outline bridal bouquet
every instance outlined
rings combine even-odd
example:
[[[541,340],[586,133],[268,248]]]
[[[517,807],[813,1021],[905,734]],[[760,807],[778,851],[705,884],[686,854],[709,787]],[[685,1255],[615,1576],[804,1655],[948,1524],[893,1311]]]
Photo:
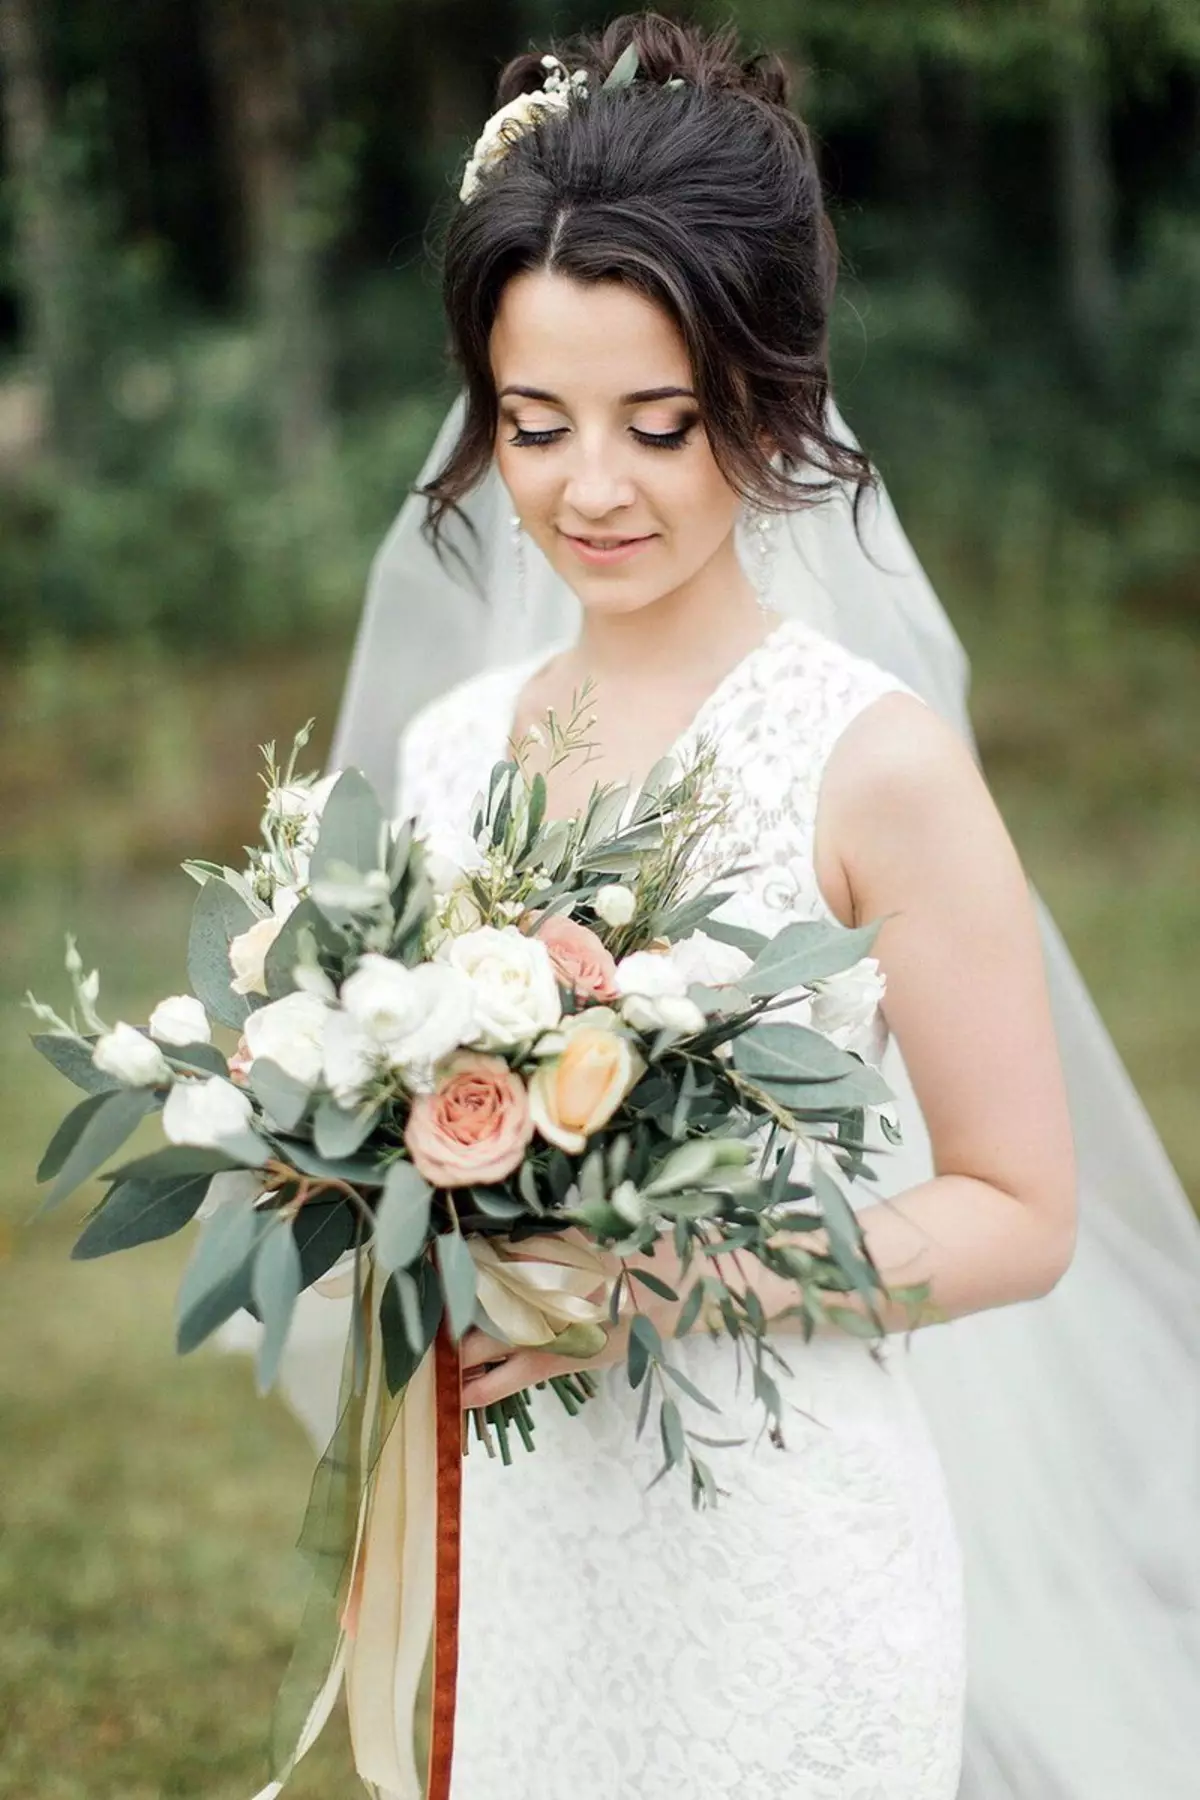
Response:
[[[382,1506],[417,1521],[433,1468],[462,1453],[455,1343],[473,1323],[499,1339],[586,1359],[625,1312],[628,1382],[642,1389],[639,1434],[656,1391],[663,1471],[686,1464],[694,1505],[715,1502],[716,1487],[675,1394],[708,1406],[638,1302],[638,1286],[681,1304],[677,1336],[701,1324],[734,1337],[751,1355],[755,1395],[775,1436],[783,1424],[767,1320],[753,1290],[724,1280],[725,1254],[754,1258],[795,1285],[792,1312],[805,1336],[826,1320],[873,1337],[883,1290],[840,1180],[866,1171],[866,1116],[891,1098],[879,1072],[852,1050],[858,998],[877,999],[872,930],[792,923],[770,939],[718,919],[732,872],[705,868],[705,841],[722,808],[707,745],[686,769],[662,763],[638,792],[597,785],[579,818],[547,821],[545,779],[527,774],[527,745],[494,767],[458,843],[424,843],[410,822],[392,823],[357,770],[319,780],[296,774],[307,726],[281,769],[268,745],[262,840],[241,871],[202,861],[183,865],[199,884],[186,960],[190,992],[161,1001],[144,1027],[100,1018],[98,978],[67,948],[76,1006],[69,1022],[30,996],[44,1030],[35,1046],[86,1095],[59,1126],[37,1172],[52,1208],[99,1171],[106,1186],[72,1253],[96,1257],[201,1224],[177,1297],[178,1350],[188,1352],[241,1307],[262,1321],[259,1388],[272,1384],[302,1288],[353,1296],[339,1431],[315,1482],[308,1547],[327,1572],[342,1650],[365,1633],[362,1611],[373,1556],[383,1570]],[[518,1393],[473,1414],[477,1436],[508,1458],[511,1434],[532,1446],[531,1395]],[[136,1126],[158,1111],[167,1145],[109,1167]],[[563,726],[548,718],[551,763],[582,748],[577,714]],[[374,1764],[399,1792],[411,1748],[402,1741]],[[572,1411],[595,1389],[577,1372],[549,1384]],[[676,1286],[644,1266],[664,1240],[676,1253]],[[408,1624],[395,1617],[385,1627],[393,1653]]]

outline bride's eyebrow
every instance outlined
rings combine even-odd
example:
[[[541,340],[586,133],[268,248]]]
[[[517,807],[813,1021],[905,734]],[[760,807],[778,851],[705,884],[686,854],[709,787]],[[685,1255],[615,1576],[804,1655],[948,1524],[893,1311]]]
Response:
[[[634,405],[678,397],[697,398],[693,390],[675,386],[664,387],[641,390],[622,396],[619,403],[623,405]],[[510,385],[500,390],[497,397],[501,399],[509,395],[514,395],[562,406],[561,397],[547,391],[525,385]]]

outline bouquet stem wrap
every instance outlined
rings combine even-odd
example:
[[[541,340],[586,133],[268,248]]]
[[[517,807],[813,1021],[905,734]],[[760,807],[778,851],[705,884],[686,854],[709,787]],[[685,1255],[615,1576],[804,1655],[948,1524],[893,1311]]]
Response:
[[[298,1546],[312,1565],[313,1577],[296,1647],[278,1699],[271,1756],[277,1775],[254,1799],[274,1800],[325,1726],[344,1683],[355,1766],[373,1800],[448,1800],[453,1736],[457,1644],[462,1425],[460,1360],[446,1321],[406,1385],[393,1396],[386,1383],[379,1306],[384,1286],[373,1266],[358,1306],[361,1329],[348,1333],[337,1429],[316,1470]]]
[[[315,1473],[298,1545],[314,1571],[299,1636],[276,1706],[272,1750],[275,1778],[254,1800],[277,1800],[294,1769],[322,1732],[344,1684],[355,1765],[371,1800],[448,1800],[455,1719],[464,1416],[459,1352],[444,1315],[431,1345],[404,1386],[392,1395],[386,1377],[380,1307],[386,1284],[372,1260],[347,1341],[336,1431]],[[610,1278],[606,1263],[592,1246],[539,1236],[514,1247],[501,1240],[469,1239],[478,1266],[480,1299],[516,1343],[567,1345],[566,1332],[597,1321],[606,1312]]]

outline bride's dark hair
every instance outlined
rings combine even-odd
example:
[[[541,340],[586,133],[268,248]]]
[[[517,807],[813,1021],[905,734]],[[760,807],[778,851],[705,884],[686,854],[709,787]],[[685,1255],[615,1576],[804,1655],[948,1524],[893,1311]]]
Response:
[[[453,354],[465,377],[466,411],[459,438],[441,472],[420,491],[428,501],[425,530],[438,545],[445,517],[488,471],[498,419],[488,345],[502,290],[512,277],[528,269],[553,271],[580,282],[622,281],[662,306],[675,321],[689,352],[703,422],[714,458],[733,490],[766,510],[789,510],[821,498],[840,482],[853,483],[857,501],[874,479],[868,459],[828,429],[828,325],[837,272],[837,247],[807,129],[788,106],[789,76],[781,59],[771,53],[742,58],[734,25],[714,33],[652,13],[618,17],[600,34],[577,37],[553,49],[568,70],[587,69],[589,93],[542,117],[480,174],[475,194],[453,212],[443,248],[443,298]],[[497,105],[544,85],[543,52],[530,51],[509,61],[498,80]],[[637,74],[627,86],[601,87],[631,44],[637,49]],[[802,489],[788,478],[806,470]]]

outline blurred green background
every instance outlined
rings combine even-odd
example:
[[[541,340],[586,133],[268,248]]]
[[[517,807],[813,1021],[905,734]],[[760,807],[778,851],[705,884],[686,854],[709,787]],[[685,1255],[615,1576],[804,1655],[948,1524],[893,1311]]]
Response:
[[[257,744],[318,715],[317,756],[327,745],[370,555],[406,491],[455,386],[442,355],[436,241],[505,57],[606,15],[561,0],[0,0],[0,1084],[5,1153],[0,1170],[0,1408],[5,1470],[0,1568],[0,1795],[20,1800],[246,1800],[266,1776],[263,1734],[300,1605],[293,1543],[312,1461],[300,1430],[276,1400],[259,1401],[242,1359],[172,1356],[171,1303],[186,1241],[86,1265],[66,1261],[86,1197],[33,1231],[34,1163],[71,1094],[25,1047],[24,989],[64,1004],[63,932],[75,928],[109,1015],[135,1018],[179,986],[192,885],[176,868],[182,855],[234,856],[258,817]],[[1187,0],[738,0],[660,10],[742,29],[789,54],[816,137],[846,262],[835,327],[836,385],[975,661],[974,711],[988,772],[1027,866],[1048,899],[1192,1195],[1200,1201],[1200,807],[1200,3]],[[332,1728],[290,1790],[301,1797],[354,1792],[344,1742]]]

